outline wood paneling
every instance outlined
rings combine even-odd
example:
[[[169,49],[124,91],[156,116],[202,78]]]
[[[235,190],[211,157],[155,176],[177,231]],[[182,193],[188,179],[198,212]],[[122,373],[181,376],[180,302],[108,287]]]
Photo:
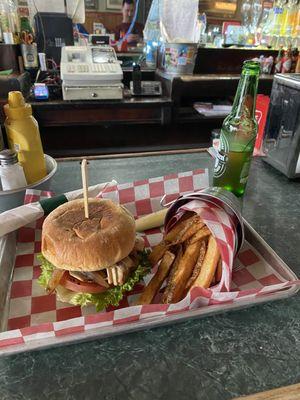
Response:
[[[195,64],[194,74],[240,74],[242,67],[244,61],[255,58],[255,57],[259,58],[262,53],[267,57],[271,56],[275,58],[279,52],[272,50],[266,50],[247,48],[243,49],[231,48],[199,48],[196,60],[196,66]]]
[[[86,20],[84,25],[89,33],[93,33],[93,24],[94,22],[98,22],[102,23],[109,32],[112,32],[118,24],[119,25],[122,21],[122,14],[120,13],[108,12],[98,12],[94,11],[96,12],[86,12]]]
[[[162,117],[161,113],[162,113],[161,107],[157,107],[141,109],[127,108],[122,108],[121,105],[117,108],[101,107],[102,108],[92,107],[89,109],[76,109],[75,113],[73,109],[66,109],[62,108],[61,110],[54,109],[42,110],[37,107],[33,107],[37,119],[38,119],[41,126],[49,126],[84,125],[91,124],[89,125],[104,124],[113,124],[120,123],[124,124],[133,123],[155,123],[160,122]]]

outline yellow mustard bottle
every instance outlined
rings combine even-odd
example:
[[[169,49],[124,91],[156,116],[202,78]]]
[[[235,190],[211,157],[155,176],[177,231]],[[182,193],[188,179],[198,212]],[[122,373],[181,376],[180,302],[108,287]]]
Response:
[[[34,183],[42,179],[47,175],[46,166],[41,140],[38,123],[32,115],[32,108],[30,104],[26,103],[21,92],[17,91],[11,91],[8,96],[8,103],[4,107],[4,111],[6,116],[5,125],[9,146],[10,148],[18,153],[18,159],[24,170],[24,171],[28,185]]]

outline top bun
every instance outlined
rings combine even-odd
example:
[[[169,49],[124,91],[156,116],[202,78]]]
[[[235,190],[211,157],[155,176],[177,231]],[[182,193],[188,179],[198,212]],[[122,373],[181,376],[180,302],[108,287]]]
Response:
[[[125,208],[114,203],[108,199],[89,199],[89,219],[86,219],[84,213],[84,201],[81,199],[68,202],[60,206],[47,216],[43,224],[42,237],[42,255],[57,268],[73,271],[97,271],[113,265],[129,255],[133,248],[135,243],[135,222],[133,216]]]

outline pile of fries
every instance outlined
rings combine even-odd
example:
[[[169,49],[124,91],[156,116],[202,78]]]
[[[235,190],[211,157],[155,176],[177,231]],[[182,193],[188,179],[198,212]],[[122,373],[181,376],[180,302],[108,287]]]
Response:
[[[150,256],[150,261],[153,267],[160,261],[157,271],[138,299],[138,304],[150,304],[166,279],[168,280],[162,296],[162,302],[166,304],[176,303],[183,299],[189,291],[194,287],[208,288],[221,280],[222,272],[222,264],[219,250],[215,239],[208,228],[197,214],[191,212],[187,212],[164,237],[163,241],[154,247]]]

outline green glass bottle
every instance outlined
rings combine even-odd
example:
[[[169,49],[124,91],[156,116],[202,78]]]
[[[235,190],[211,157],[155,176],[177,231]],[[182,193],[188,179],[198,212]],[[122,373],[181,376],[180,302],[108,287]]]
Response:
[[[230,191],[238,197],[243,196],[247,182],[258,126],[255,116],[257,89],[260,72],[260,63],[255,61],[246,61],[243,66],[242,75],[238,87],[231,113],[225,119],[221,130],[220,143],[220,147],[215,161],[213,184],[216,186],[221,187]]]

